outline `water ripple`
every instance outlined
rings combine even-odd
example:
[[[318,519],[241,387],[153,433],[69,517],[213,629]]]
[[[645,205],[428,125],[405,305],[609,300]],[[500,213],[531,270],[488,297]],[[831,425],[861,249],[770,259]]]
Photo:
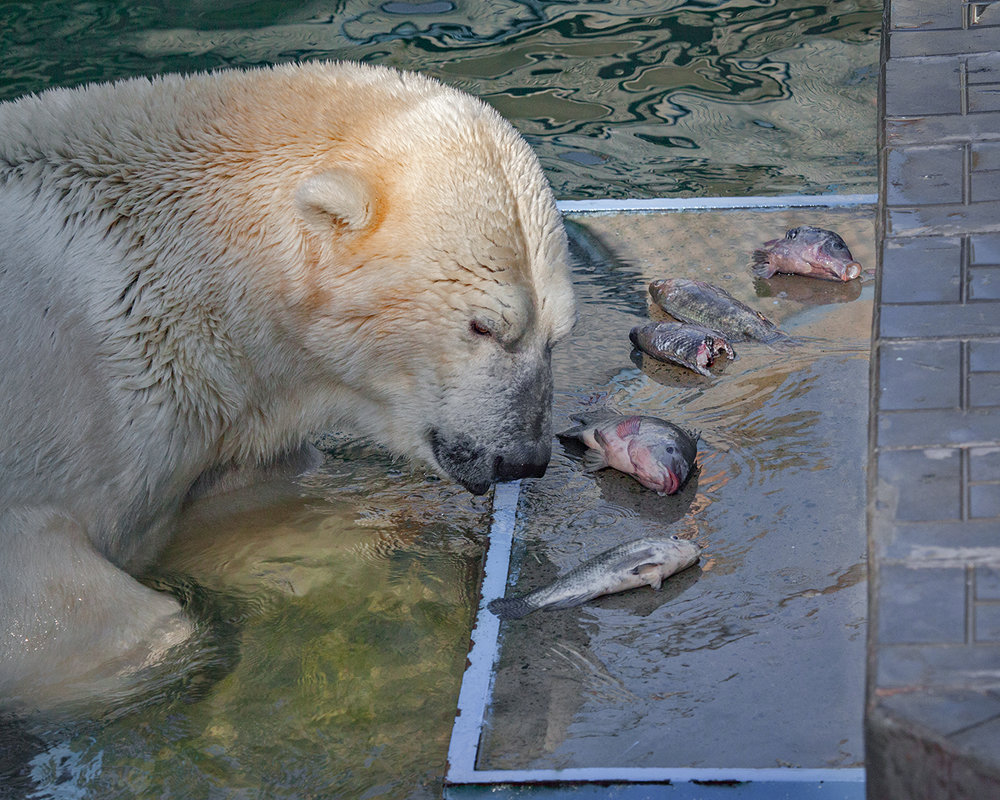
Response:
[[[487,100],[516,125],[535,147],[559,196],[568,198],[762,194],[872,191],[875,179],[875,96],[881,2],[874,0],[828,4],[805,0],[754,0],[614,3],[513,1],[471,4],[448,2],[385,2],[377,5],[351,0],[333,6],[308,2],[291,8],[267,3],[222,2],[209,8],[196,1],[141,6],[119,2],[83,6],[50,0],[38,3],[9,3],[0,7],[0,99],[56,86],[142,74],[320,59],[353,59],[425,71]]]

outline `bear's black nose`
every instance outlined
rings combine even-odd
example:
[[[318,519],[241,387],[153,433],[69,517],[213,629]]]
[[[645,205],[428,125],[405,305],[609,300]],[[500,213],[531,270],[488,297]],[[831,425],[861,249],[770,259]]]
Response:
[[[512,448],[496,457],[494,475],[496,481],[509,481],[529,477],[542,477],[545,473],[551,454],[551,446],[547,443],[533,445],[524,445]]]

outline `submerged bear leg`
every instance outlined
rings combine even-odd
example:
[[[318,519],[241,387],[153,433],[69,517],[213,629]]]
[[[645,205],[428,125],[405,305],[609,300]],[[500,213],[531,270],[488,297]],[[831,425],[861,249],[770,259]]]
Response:
[[[276,479],[290,479],[315,470],[323,463],[323,454],[313,445],[307,442],[299,447],[278,455],[266,463],[236,468],[220,467],[203,473],[188,492],[184,502],[188,505],[200,499],[238,491],[249,486]]]
[[[68,515],[50,507],[12,509],[0,514],[0,618],[6,622],[0,638],[0,705],[37,707],[119,690],[140,682],[137,673],[162,661],[169,649],[187,640],[195,629],[175,599],[147,588],[95,552],[81,526]]]

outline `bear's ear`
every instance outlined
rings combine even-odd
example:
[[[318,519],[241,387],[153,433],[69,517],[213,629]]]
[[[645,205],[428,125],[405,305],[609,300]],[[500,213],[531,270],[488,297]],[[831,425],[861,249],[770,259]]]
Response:
[[[369,224],[373,216],[374,194],[370,185],[358,175],[347,170],[331,169],[314,175],[306,179],[297,190],[295,198],[297,206],[305,221],[311,226],[323,231],[328,231],[332,228],[342,227],[352,231],[361,230]]]

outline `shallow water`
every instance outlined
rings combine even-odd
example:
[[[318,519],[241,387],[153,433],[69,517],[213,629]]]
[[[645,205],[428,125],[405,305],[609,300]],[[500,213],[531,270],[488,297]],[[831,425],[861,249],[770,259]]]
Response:
[[[0,799],[22,794],[33,798],[234,797],[434,797],[439,792],[447,739],[454,716],[479,579],[484,530],[489,525],[489,502],[417,471],[403,470],[372,448],[329,437],[323,441],[332,448],[322,469],[302,484],[278,482],[206,501],[193,509],[147,582],[178,595],[199,624],[201,640],[170,666],[173,674],[150,684],[143,696],[114,705],[82,705],[65,724],[48,718],[0,727],[0,741],[15,744],[0,763]]]
[[[500,2],[382,2],[296,3],[258,2],[83,3],[51,0],[0,4],[0,100],[49,87],[154,73],[323,59],[352,59],[424,71],[485,99],[511,120],[534,145],[559,198],[654,197],[676,194],[710,196],[872,192],[875,188],[875,103],[881,4],[878,0],[842,0],[830,3],[813,0],[621,0],[614,2],[507,0]]]
[[[841,284],[792,276],[755,284],[744,266],[754,245],[800,223],[838,230],[864,266],[874,263],[874,231],[871,209],[854,211],[738,212],[593,217],[570,221],[572,235],[606,248],[609,256],[579,268],[580,320],[570,341],[555,356],[557,417],[569,428],[571,415],[602,408],[658,416],[701,433],[697,471],[677,496],[661,497],[611,469],[585,474],[577,448],[558,445],[546,477],[525,485],[514,535],[519,564],[512,593],[528,592],[621,541],[654,534],[676,534],[704,545],[700,565],[669,579],[660,593],[644,588],[565,611],[540,612],[503,625],[499,667],[477,767],[481,769],[551,769],[575,767],[857,767],[864,761],[861,723],[866,625],[864,459],[868,394],[868,354],[873,282]],[[802,343],[774,348],[755,342],[733,344],[740,359],[723,364],[712,378],[631,354],[630,327],[665,315],[649,305],[648,281],[666,276],[708,279],[763,313]]]
[[[201,507],[148,581],[183,598],[201,625],[200,647],[184,655],[179,674],[153,683],[144,697],[79,710],[73,721],[0,722],[0,795],[46,798],[188,796],[225,797],[437,797],[474,608],[489,505],[361,444],[331,438],[331,454],[322,472],[301,486],[278,485]],[[427,72],[488,100],[526,133],[561,198],[874,192],[876,71],[881,4],[872,0],[820,3],[803,0],[428,3],[126,2],[89,3],[43,0],[0,4],[0,100],[47,88],[137,75],[326,58],[350,58]],[[700,671],[721,679],[728,660],[711,659],[718,649],[763,642],[769,613],[779,622],[769,659],[793,637],[799,606],[845,596],[864,611],[857,566],[863,547],[827,551],[839,538],[812,535],[804,552],[788,520],[822,530],[843,522],[802,516],[812,497],[770,506],[769,481],[799,481],[805,495],[826,493],[830,468],[856,489],[862,458],[863,420],[839,427],[829,409],[854,403],[857,395],[834,376],[863,380],[870,287],[858,302],[848,287],[814,286],[774,281],[795,326],[815,332],[839,319],[835,352],[797,351],[775,368],[764,353],[747,353],[726,372],[739,396],[707,390],[702,379],[659,367],[638,373],[617,330],[647,311],[641,282],[649,270],[693,260],[710,280],[721,261],[748,247],[722,221],[709,239],[637,255],[635,264],[584,264],[577,273],[585,321],[558,355],[559,415],[593,402],[631,404],[673,415],[704,430],[702,468],[683,505],[665,505],[612,475],[581,482],[572,461],[558,445],[549,483],[524,496],[541,513],[530,554],[553,574],[609,542],[611,522],[626,531],[653,518],[711,541],[712,568],[682,594],[695,572],[638,606],[654,618],[657,646],[639,658],[645,636],[634,632],[635,599],[611,598],[584,615],[584,639],[564,631],[555,659],[585,684],[566,682],[557,705],[579,726],[614,698],[677,697],[678,688],[641,664],[680,652],[701,654]],[[757,539],[785,544],[816,564],[759,562]],[[562,738],[563,758],[586,759],[589,746]],[[697,729],[700,718],[683,699],[664,699]],[[707,621],[673,630],[661,614]],[[522,730],[510,757],[524,758],[532,741]],[[632,664],[639,684],[612,673],[618,664]],[[781,585],[788,601],[775,612],[768,600]],[[838,630],[849,653],[863,635]],[[592,614],[619,615],[597,631]],[[747,612],[728,618],[720,609],[742,603]],[[853,731],[843,762],[858,758]],[[850,675],[842,695],[853,699],[857,675]],[[747,502],[742,518],[731,508],[737,497]],[[673,596],[682,602],[677,611],[661,611]],[[737,521],[748,533],[720,533]]]

